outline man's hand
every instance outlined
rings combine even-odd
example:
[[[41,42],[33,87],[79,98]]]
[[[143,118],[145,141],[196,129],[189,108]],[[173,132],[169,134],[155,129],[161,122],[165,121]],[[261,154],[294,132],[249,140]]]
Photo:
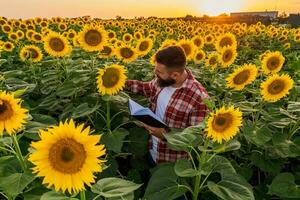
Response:
[[[141,125],[147,129],[151,135],[153,135],[163,140],[164,139],[165,139],[163,134],[167,132],[166,129],[162,128],[158,128],[147,125],[141,122]]]

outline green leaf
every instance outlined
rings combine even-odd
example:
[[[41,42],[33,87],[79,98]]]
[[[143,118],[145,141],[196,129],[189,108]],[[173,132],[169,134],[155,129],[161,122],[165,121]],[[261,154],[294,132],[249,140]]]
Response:
[[[207,185],[210,190],[211,191],[220,198],[224,200],[255,200],[251,187],[250,189],[246,183],[245,185],[245,182],[240,176],[232,174],[230,178],[224,179],[217,183],[211,182],[213,181],[208,181]]]
[[[232,151],[240,149],[241,145],[240,142],[235,139],[233,140],[231,140],[227,142],[221,143],[223,144],[218,144],[214,143],[212,149],[215,152],[220,153],[229,152],[227,151]]]
[[[77,89],[77,88],[72,81],[67,81],[65,82],[59,87],[58,88],[56,91],[56,95],[60,96],[61,97],[68,97],[72,96],[76,93]]]
[[[282,198],[294,198],[299,199],[300,197],[300,185],[296,185],[294,175],[291,173],[281,173],[276,176],[269,187],[269,189],[268,193],[274,195],[276,195]]]
[[[23,173],[17,173],[10,175],[6,177],[1,177],[0,182],[0,187],[5,193],[10,195],[11,196],[16,196],[22,192],[35,178],[35,176],[30,172],[25,172]]]
[[[129,130],[130,134],[129,134],[128,138],[130,142],[128,147],[129,151],[130,152],[137,156],[142,156],[146,155],[148,151],[147,146],[149,134],[147,130],[144,128],[138,127],[134,127]]]
[[[129,193],[123,196],[114,197],[110,198],[107,198],[107,200],[134,200],[134,192],[130,192],[132,193]]]
[[[278,174],[281,170],[284,164],[284,162],[281,158],[281,160],[272,159],[272,157],[264,155],[262,155],[258,153],[254,152],[253,154],[252,152],[250,159],[255,166],[259,167],[262,171],[271,173],[272,174]]]
[[[300,102],[296,102],[290,101],[288,103],[287,111],[290,112],[300,112]]]
[[[211,158],[212,155],[207,155],[208,157],[208,161],[205,163],[204,164],[202,168],[202,173],[206,175],[210,173],[218,172],[219,173],[222,175],[223,174],[227,174],[225,173],[231,174],[235,174],[236,172],[234,168],[230,162],[229,160],[222,156],[216,155]]]
[[[215,108],[215,104],[211,99],[207,98],[206,98],[204,99],[203,100],[204,104],[211,110],[214,110]]]
[[[125,129],[121,129],[123,128],[116,130],[111,133],[107,133],[103,134],[101,140],[102,142],[105,146],[107,150],[113,151],[117,153],[120,153],[122,148],[125,137],[130,133]]]
[[[176,161],[174,169],[176,174],[177,175],[181,177],[193,177],[199,174],[199,172],[192,167],[192,165],[190,161],[186,159],[180,159]]]
[[[174,170],[174,164],[172,163],[168,163],[160,165],[159,165],[155,168],[150,180],[149,181],[143,199],[151,200],[164,199],[174,199],[184,194],[187,190],[185,187],[180,186],[177,182],[177,177]]]
[[[27,88],[23,89],[20,89],[14,92],[14,97],[18,98],[22,96],[26,91],[27,93]]]
[[[181,132],[176,132],[174,133],[172,132],[165,134],[165,138],[167,139],[167,143],[170,148],[174,150],[180,151],[185,150],[183,151],[188,151],[190,146],[195,147],[199,145],[201,143],[202,139],[200,134],[201,134],[203,128],[203,124],[201,124],[197,126],[192,126],[185,129]]]
[[[95,106],[93,107],[89,107],[88,103],[83,103],[79,105],[79,106],[75,108],[72,114],[72,116],[74,119],[85,116],[89,115],[95,112],[100,106],[100,104],[93,105]]]
[[[286,134],[276,133],[278,134],[274,134],[272,140],[273,144],[272,148],[272,152],[277,154],[279,156],[284,158],[289,157],[295,157],[300,156],[300,144],[296,142],[299,140],[295,140],[295,142],[291,140],[289,140]]]
[[[45,193],[42,195],[40,200],[79,200],[76,198],[66,196],[62,193],[58,193],[54,191],[50,191],[46,193]]]
[[[21,172],[20,171],[21,169],[18,161],[16,157],[12,156],[3,156],[1,157],[0,158],[0,177],[6,177],[15,173]]]
[[[264,126],[260,128],[258,127],[253,127],[253,125],[249,123],[243,126],[241,133],[248,141],[258,146],[262,146],[263,145],[272,139],[272,134],[271,130],[266,127],[268,126]]]
[[[123,179],[112,177],[110,178],[105,178],[100,180],[95,184],[93,185],[91,190],[95,193],[100,195],[106,198],[117,197],[124,196],[138,189],[143,184],[137,184]]]

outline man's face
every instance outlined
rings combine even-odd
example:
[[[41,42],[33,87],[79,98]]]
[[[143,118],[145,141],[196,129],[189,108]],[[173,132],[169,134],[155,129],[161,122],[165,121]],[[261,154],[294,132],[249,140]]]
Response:
[[[167,71],[167,70],[166,66],[157,62],[156,63],[154,72],[157,78],[157,82],[160,87],[167,87],[173,85],[175,82],[176,84],[176,74],[173,74],[177,72],[171,72]]]

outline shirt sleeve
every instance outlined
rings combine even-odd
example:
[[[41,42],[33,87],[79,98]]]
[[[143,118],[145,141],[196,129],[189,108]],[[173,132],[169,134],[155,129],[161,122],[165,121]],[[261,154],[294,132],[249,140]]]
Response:
[[[189,126],[195,126],[201,123],[205,118],[208,114],[210,112],[208,108],[205,104],[201,102],[202,103],[199,103],[197,107],[195,107],[190,111],[189,116]]]
[[[126,83],[126,89],[136,94],[138,94],[142,95],[146,97],[150,97],[151,95],[151,91],[152,93],[155,86],[155,79],[151,80],[153,81],[146,82],[135,80],[127,80]]]

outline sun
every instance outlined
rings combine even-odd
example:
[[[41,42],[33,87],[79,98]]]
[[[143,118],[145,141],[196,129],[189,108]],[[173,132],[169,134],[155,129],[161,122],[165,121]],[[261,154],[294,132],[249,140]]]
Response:
[[[215,16],[225,13],[229,14],[231,12],[236,12],[242,9],[243,7],[243,2],[239,0],[212,0],[206,1],[208,0],[202,0],[200,6],[199,11],[204,14],[206,14],[210,16]]]

